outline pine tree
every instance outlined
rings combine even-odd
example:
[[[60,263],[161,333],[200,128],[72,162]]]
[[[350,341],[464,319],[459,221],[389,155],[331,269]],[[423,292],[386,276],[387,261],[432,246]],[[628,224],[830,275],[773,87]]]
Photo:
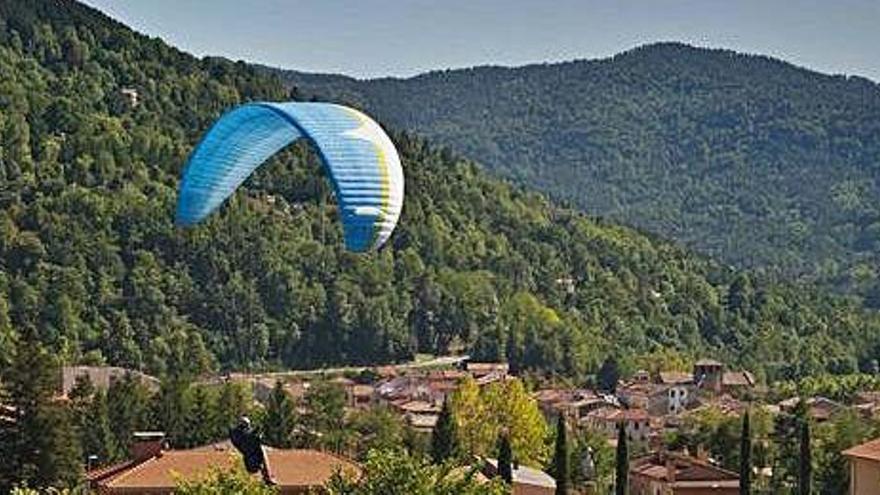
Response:
[[[810,430],[809,421],[805,419],[800,423],[800,447],[799,464],[798,491],[799,495],[811,495],[812,462],[810,440]]]
[[[147,427],[147,417],[148,391],[128,372],[122,379],[111,383],[107,393],[107,400],[109,423],[114,442],[113,449],[120,457],[128,457],[133,432]]]
[[[152,422],[154,427],[165,432],[168,440],[173,447],[180,447],[186,445],[187,423],[189,404],[187,394],[189,387],[188,382],[182,377],[169,375],[163,380],[159,391],[152,399],[151,409],[152,413]]]
[[[221,387],[217,401],[216,410],[216,421],[215,426],[217,429],[213,435],[217,438],[224,438],[228,433],[230,428],[234,427],[239,419],[243,416],[247,415],[249,411],[249,403],[251,399],[247,390],[240,384],[232,382],[226,382]]]
[[[512,463],[513,463],[511,446],[509,437],[506,432],[502,432],[498,440],[498,456],[497,460],[498,464],[498,475],[507,483],[512,485],[513,478]]]
[[[564,415],[560,413],[557,419],[555,450],[553,462],[553,474],[556,480],[556,495],[567,495],[569,482],[569,448],[567,438],[566,423]]]
[[[291,438],[292,431],[295,423],[295,416],[294,407],[292,401],[284,389],[281,381],[279,379],[276,383],[267,405],[263,425],[263,434],[265,443],[274,447],[283,448],[288,448],[292,445]]]
[[[453,457],[456,453],[457,449],[455,420],[452,414],[451,407],[448,400],[445,400],[436,424],[432,433],[431,444],[431,455],[434,462],[439,464]]]
[[[217,431],[217,418],[215,402],[204,386],[194,386],[191,390],[187,415],[186,444],[189,446],[196,446],[203,445],[217,439],[215,435]]]
[[[750,495],[751,491],[751,437],[749,412],[747,410],[743,417],[742,424],[740,454],[740,495]]]
[[[85,456],[96,455],[98,464],[105,464],[116,460],[120,457],[117,451],[109,419],[109,411],[106,392],[98,389],[93,396],[87,412],[86,420],[80,432]]]
[[[72,420],[78,433],[84,456],[97,456],[97,462],[91,466],[109,463],[117,459],[114,439],[110,425],[106,392],[96,389],[87,375],[80,375],[77,379],[73,388],[68,395],[72,414]]]
[[[52,400],[60,375],[60,369],[54,358],[38,341],[34,331],[28,331],[15,348],[12,364],[7,370],[3,378],[10,406],[15,410],[12,420],[4,432],[6,452],[2,461],[4,468],[0,482],[0,488],[5,489],[16,483],[25,483],[32,486],[73,486],[81,476],[81,448],[69,411]]]
[[[628,488],[628,475],[629,463],[628,456],[627,437],[624,423],[620,423],[618,430],[618,437],[616,453],[616,467],[615,490],[616,495],[626,495]]]

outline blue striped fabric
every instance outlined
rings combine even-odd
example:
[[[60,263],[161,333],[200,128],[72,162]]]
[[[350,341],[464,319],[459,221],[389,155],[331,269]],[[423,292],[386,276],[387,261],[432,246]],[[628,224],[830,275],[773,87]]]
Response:
[[[347,249],[358,252],[378,248],[388,239],[398,220],[403,203],[403,176],[398,155],[391,141],[378,125],[364,114],[338,104],[287,102],[283,103],[251,103],[240,106],[223,115],[205,135],[190,156],[180,186],[176,219],[178,225],[189,226],[196,224],[218,208],[257,167],[278,151],[301,137],[305,137],[313,143],[329,173],[339,205]]]

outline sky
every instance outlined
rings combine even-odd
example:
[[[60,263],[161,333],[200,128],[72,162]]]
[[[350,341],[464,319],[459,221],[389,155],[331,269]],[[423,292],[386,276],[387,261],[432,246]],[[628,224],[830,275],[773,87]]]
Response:
[[[516,0],[88,0],[84,1],[145,34],[157,36],[179,48],[199,56],[214,55],[309,72],[340,73],[360,78],[388,76],[410,76],[430,70],[487,65],[517,65],[588,58],[604,58],[640,45],[661,41],[679,41],[701,46],[768,55],[826,73],[860,75],[880,82],[880,0]]]

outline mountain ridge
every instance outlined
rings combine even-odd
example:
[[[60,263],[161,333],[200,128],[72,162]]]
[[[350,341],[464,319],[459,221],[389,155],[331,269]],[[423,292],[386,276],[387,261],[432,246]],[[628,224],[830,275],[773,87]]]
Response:
[[[406,81],[446,73],[489,70],[514,70],[594,63],[607,62],[639,52],[669,49],[691,49],[696,51],[735,56],[753,57],[808,73],[833,78],[851,79],[873,85],[880,85],[880,81],[875,81],[868,77],[852,73],[830,73],[792,62],[783,58],[755,52],[745,52],[722,47],[702,46],[686,42],[669,40],[639,44],[609,56],[591,57],[580,57],[564,60],[506,65],[487,63],[468,66],[426,70],[412,75],[400,76],[391,75],[387,76],[361,77],[353,76],[343,73],[307,71],[267,64],[252,64],[262,69],[272,72],[284,72],[294,74],[298,77],[313,77],[317,79],[332,78],[358,83],[381,81]]]
[[[738,266],[773,270],[790,277],[807,277],[835,289],[863,297],[872,305],[880,304],[876,273],[866,278],[880,243],[880,213],[872,205],[880,200],[877,172],[880,164],[880,85],[860,76],[827,75],[771,57],[695,47],[675,42],[642,46],[605,59],[503,68],[485,67],[432,72],[410,78],[360,80],[274,71],[305,96],[344,102],[364,108],[392,126],[416,132],[477,160],[491,171],[581,207],[588,212],[651,231]]]

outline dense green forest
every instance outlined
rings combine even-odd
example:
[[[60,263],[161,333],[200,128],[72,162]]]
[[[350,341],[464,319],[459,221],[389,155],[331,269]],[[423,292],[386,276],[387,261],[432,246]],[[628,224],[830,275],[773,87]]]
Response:
[[[880,232],[880,86],[864,78],[822,75],[770,58],[666,43],[640,47],[608,59],[510,68],[491,67],[433,72],[407,79],[356,80],[343,77],[281,72],[301,93],[357,104],[398,129],[411,130],[474,158],[493,171],[567,201],[591,213],[675,239],[714,258],[742,267],[762,268],[791,277],[803,277],[864,298],[869,306],[880,309],[880,276],[877,272]]]
[[[469,351],[481,359],[509,359],[514,368],[582,378],[593,371],[612,353],[623,359],[661,349],[716,356],[773,378],[794,378],[823,371],[840,372],[875,368],[880,342],[880,319],[862,312],[855,302],[827,296],[811,287],[777,283],[770,277],[738,273],[634,230],[593,219],[485,174],[477,165],[406,134],[395,135],[405,168],[407,197],[399,227],[384,250],[367,256],[344,252],[332,199],[312,152],[296,145],[268,164],[208,223],[187,231],[172,224],[177,178],[191,147],[213,119],[232,104],[255,99],[281,100],[291,97],[280,80],[242,62],[196,58],[134,32],[91,8],[69,1],[31,0],[0,3],[0,345],[0,367],[8,360],[13,341],[33,334],[64,362],[111,363],[161,374],[236,368],[307,367],[339,363],[377,363],[409,359],[417,352]],[[138,91],[137,105],[122,93],[123,88]],[[540,154],[525,154],[520,160],[540,160]]]

